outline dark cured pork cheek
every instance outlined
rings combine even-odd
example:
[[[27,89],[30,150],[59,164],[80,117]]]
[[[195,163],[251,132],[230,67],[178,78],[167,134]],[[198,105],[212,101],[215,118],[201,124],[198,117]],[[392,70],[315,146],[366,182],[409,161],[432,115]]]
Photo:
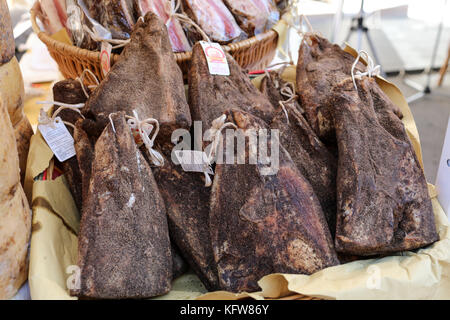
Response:
[[[326,143],[334,143],[335,139],[334,134],[334,123],[332,113],[332,107],[328,105],[333,86],[349,76],[355,59],[352,55],[342,50],[338,45],[334,45],[324,38],[314,34],[308,34],[302,42],[299,51],[299,57],[297,65],[297,86],[296,91],[299,96],[300,103],[305,110],[305,114],[309,123],[318,136]],[[365,67],[359,62],[355,71],[364,70]]]
[[[217,263],[220,289],[236,292],[258,290],[257,281],[267,274],[276,273],[311,274],[322,269],[339,263],[333,247],[332,239],[319,203],[310,185],[296,168],[285,149],[280,146],[280,166],[277,174],[270,176],[261,175],[262,165],[243,165],[217,164],[211,196],[210,229],[215,259]],[[244,112],[233,110],[227,113],[227,122],[234,122],[240,129],[267,128],[262,121]],[[249,155],[247,147],[246,156],[247,164]]]
[[[339,152],[339,159],[337,185],[338,206],[335,244],[338,251],[349,254],[363,255],[386,254],[420,248],[438,240],[432,207],[425,178],[412,146],[401,121],[388,105],[382,106],[375,95],[377,83],[372,79],[357,80],[358,92],[356,91],[350,78],[335,87],[333,93],[334,114]]]
[[[209,210],[210,188],[205,187],[205,182],[201,173],[184,172],[181,165],[175,165],[171,159],[171,146],[167,144],[157,149],[163,152],[165,159],[165,163],[163,167],[159,168],[154,168],[155,179],[165,203],[168,219],[171,238],[180,249],[180,252],[196,273],[208,290],[213,291],[218,289],[217,268],[213,256],[209,231]]]
[[[70,104],[86,103],[87,98],[82,89],[81,84],[78,80],[67,79],[57,82],[53,87],[53,99],[58,102]],[[79,167],[79,163],[77,157],[73,157],[62,163],[61,162],[61,167],[67,180],[71,192],[77,207],[80,212],[82,211],[83,194],[82,183],[82,174]],[[61,111],[59,114],[62,120],[74,124],[83,118],[75,111],[66,109]],[[69,132],[74,135],[75,145],[77,144],[77,140],[75,136],[74,131],[71,127],[68,127]],[[55,111],[60,107],[55,104],[54,111]],[[86,89],[88,94],[90,89]]]
[[[81,174],[81,191],[82,205],[80,208],[80,212],[82,212],[81,208],[83,208],[88,198],[89,192],[89,185],[91,177],[91,172],[92,164],[94,160],[94,145],[89,138],[87,134],[83,129],[83,124],[84,120],[81,119],[76,122],[73,136],[75,142],[76,158],[80,174]]]
[[[301,113],[301,109],[296,100],[286,105],[286,110],[289,116],[289,124],[285,113],[279,105],[279,101],[286,100],[277,88],[285,85],[285,81],[279,77],[278,73],[271,73],[262,80],[261,87],[261,91],[269,98],[277,112],[271,124],[271,129],[278,129],[280,132],[280,142],[290,154],[293,161],[301,173],[310,183],[321,204],[323,210],[332,236],[334,238],[336,222],[336,186],[337,160],[328,150],[326,146],[322,143]]]
[[[197,121],[202,121],[204,130],[210,129],[212,121],[221,116],[225,110],[236,108],[246,111],[261,118],[269,123],[273,116],[273,108],[271,104],[264,95],[260,93],[234,59],[230,55],[226,54],[228,63],[230,68],[230,76],[225,76],[211,75],[208,68],[206,58],[201,46],[198,42],[194,47],[188,76],[189,86],[189,104],[191,108],[192,118]]]
[[[85,115],[92,118],[102,128],[109,122],[108,115],[113,112],[122,111],[131,116],[135,108],[141,120],[148,118],[153,118],[159,121],[161,128],[158,138],[169,141],[173,130],[182,128],[187,129],[191,127],[191,118],[186,98],[182,74],[176,62],[169,39],[166,27],[156,15],[150,12],[144,18],[145,22],[139,20],[136,25],[131,40],[122,53],[120,59],[116,62],[107,76],[90,96],[86,106]]]
[[[170,290],[172,275],[172,260],[165,208],[151,170],[141,153],[137,148],[128,125],[125,120],[124,112],[112,115],[115,131],[109,124],[96,143],[88,198],[83,209],[79,237],[79,260],[81,289],[77,292],[72,292],[80,297],[109,299],[146,298],[165,294]]]

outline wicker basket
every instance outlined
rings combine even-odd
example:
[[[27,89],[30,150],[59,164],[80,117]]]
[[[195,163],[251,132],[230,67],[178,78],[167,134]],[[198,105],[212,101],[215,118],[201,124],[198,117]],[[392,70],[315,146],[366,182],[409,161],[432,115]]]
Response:
[[[33,29],[39,38],[47,47],[51,55],[57,63],[61,72],[65,78],[69,78],[74,79],[80,76],[84,69],[89,69],[101,80],[104,78],[101,71],[100,58],[100,53],[79,48],[75,46],[60,42],[52,38],[40,29],[36,22],[37,6],[35,5],[31,11],[31,20]],[[223,48],[231,54],[241,67],[251,69],[262,69],[268,66],[273,59],[277,48],[278,34],[272,30],[242,41],[223,46]],[[175,53],[176,60],[184,75],[186,76],[188,71],[191,52],[183,52],[181,53]],[[111,58],[112,65],[119,59],[119,55],[113,54]],[[86,81],[91,83],[92,79]]]

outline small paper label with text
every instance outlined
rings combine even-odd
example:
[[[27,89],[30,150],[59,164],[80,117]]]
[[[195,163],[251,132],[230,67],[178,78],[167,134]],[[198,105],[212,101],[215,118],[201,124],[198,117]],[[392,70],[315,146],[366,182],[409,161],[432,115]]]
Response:
[[[59,162],[63,162],[71,158],[76,155],[74,144],[74,140],[67,128],[59,116],[52,125],[44,125],[40,124],[38,128],[48,145],[55,155]]]
[[[229,76],[230,74],[229,66],[227,61],[226,56],[220,44],[216,43],[209,43],[205,41],[199,41],[202,47],[206,57],[208,64],[210,73],[213,75],[220,75]]]
[[[111,64],[110,59],[111,57],[112,45],[107,42],[102,42],[101,49],[100,59],[101,63],[101,67],[103,75],[106,76],[109,72],[111,68]]]

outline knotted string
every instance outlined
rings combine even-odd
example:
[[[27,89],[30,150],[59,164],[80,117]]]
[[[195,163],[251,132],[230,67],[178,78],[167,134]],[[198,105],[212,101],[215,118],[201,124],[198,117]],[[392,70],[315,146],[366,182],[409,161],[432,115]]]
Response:
[[[164,166],[164,159],[160,153],[154,149],[154,142],[159,132],[160,128],[158,120],[151,118],[146,119],[141,121],[138,115],[136,110],[133,110],[134,117],[126,116],[127,122],[129,126],[133,129],[137,130],[142,140],[148,151],[152,161],[153,165],[160,167]],[[155,131],[151,139],[148,137],[153,130],[155,127]]]
[[[207,157],[207,162],[204,166],[205,186],[209,188],[212,184],[212,180],[209,175],[208,171],[210,168],[212,172],[211,166],[217,153],[217,151],[221,137],[222,131],[229,127],[233,127],[236,131],[238,128],[236,125],[230,122],[225,122],[226,118],[225,114],[220,117],[216,119],[212,122],[212,126],[208,132],[207,139],[213,137],[211,148]]]
[[[89,73],[92,77],[96,83],[96,85],[94,85],[88,86],[89,89],[94,88],[95,88],[100,84],[99,81],[94,73],[89,69],[84,69],[84,70],[79,78],[78,76],[75,80],[79,81],[84,94],[85,94],[86,98],[88,98],[90,97],[85,87],[84,82],[85,77],[86,73]]]
[[[124,40],[120,39],[108,39],[101,37],[95,29],[91,30],[87,25],[84,25],[83,28],[89,35],[92,39],[93,41],[98,42],[106,42],[114,45],[116,45],[111,48],[113,49],[117,49],[126,46],[132,40],[128,39]]]
[[[381,66],[379,65],[375,65],[373,59],[369,56],[367,52],[360,50],[355,60],[355,61],[352,66],[351,73],[354,86],[357,91],[357,87],[355,79],[357,78],[360,79],[364,76],[372,77],[375,76],[379,76],[381,71]],[[357,70],[355,74],[355,69],[357,65],[357,64],[362,57],[362,55],[365,55],[367,64],[365,72],[358,71]]]
[[[279,100],[279,104],[283,110],[285,114],[287,120],[287,124],[289,124],[289,116],[287,110],[287,105],[294,101],[294,100],[298,98],[298,94],[297,96],[295,92],[294,86],[291,82],[286,82],[283,86],[280,91],[281,95],[282,95],[288,99],[280,102]]]
[[[59,113],[63,110],[71,110],[76,112],[79,113],[82,118],[85,119],[85,118],[81,113],[80,109],[85,106],[83,105],[85,104],[68,104],[52,101],[39,101],[41,102],[37,102],[37,104],[50,104],[60,106],[53,114],[51,118],[48,115],[44,110],[45,109],[41,108],[40,113],[38,120],[39,124],[42,125],[48,125],[53,128],[55,127],[56,119]],[[69,122],[63,121],[63,123],[75,129],[75,126]]]
[[[169,17],[168,18],[165,24],[168,29],[170,23],[173,18],[177,18],[181,23],[186,23],[192,26],[200,33],[204,40],[208,41],[207,42],[211,43],[211,41],[207,34],[191,19],[188,16],[184,14],[177,13],[177,12],[181,5],[180,0],[169,0],[171,1],[166,1],[164,4],[164,8]]]

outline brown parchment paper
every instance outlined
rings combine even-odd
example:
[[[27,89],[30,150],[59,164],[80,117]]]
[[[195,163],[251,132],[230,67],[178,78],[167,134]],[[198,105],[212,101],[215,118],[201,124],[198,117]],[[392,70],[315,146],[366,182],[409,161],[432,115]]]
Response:
[[[440,241],[416,252],[403,252],[393,256],[376,259],[358,261],[325,269],[311,276],[279,274],[268,275],[259,281],[261,292],[236,294],[224,292],[205,293],[204,287],[194,274],[188,273],[175,280],[170,293],[156,299],[206,299],[235,300],[244,298],[263,299],[274,299],[298,294],[325,299],[450,299],[450,227],[446,216],[437,199],[434,186],[429,185]],[[33,228],[31,245],[29,278],[32,299],[55,299],[66,300],[75,298],[68,296],[67,281],[72,275],[70,267],[76,265],[77,257],[77,233],[79,222],[79,216],[64,178],[60,177],[54,181],[38,181],[33,184]],[[418,132],[411,112],[399,88],[379,77],[377,80],[383,90],[401,109],[404,115],[403,121],[420,160],[422,159]],[[52,155],[41,136],[38,132],[32,139],[27,174],[36,176],[47,168]],[[283,79],[295,83],[295,66],[290,66],[283,72]],[[255,79],[254,83],[258,86],[261,79]]]

